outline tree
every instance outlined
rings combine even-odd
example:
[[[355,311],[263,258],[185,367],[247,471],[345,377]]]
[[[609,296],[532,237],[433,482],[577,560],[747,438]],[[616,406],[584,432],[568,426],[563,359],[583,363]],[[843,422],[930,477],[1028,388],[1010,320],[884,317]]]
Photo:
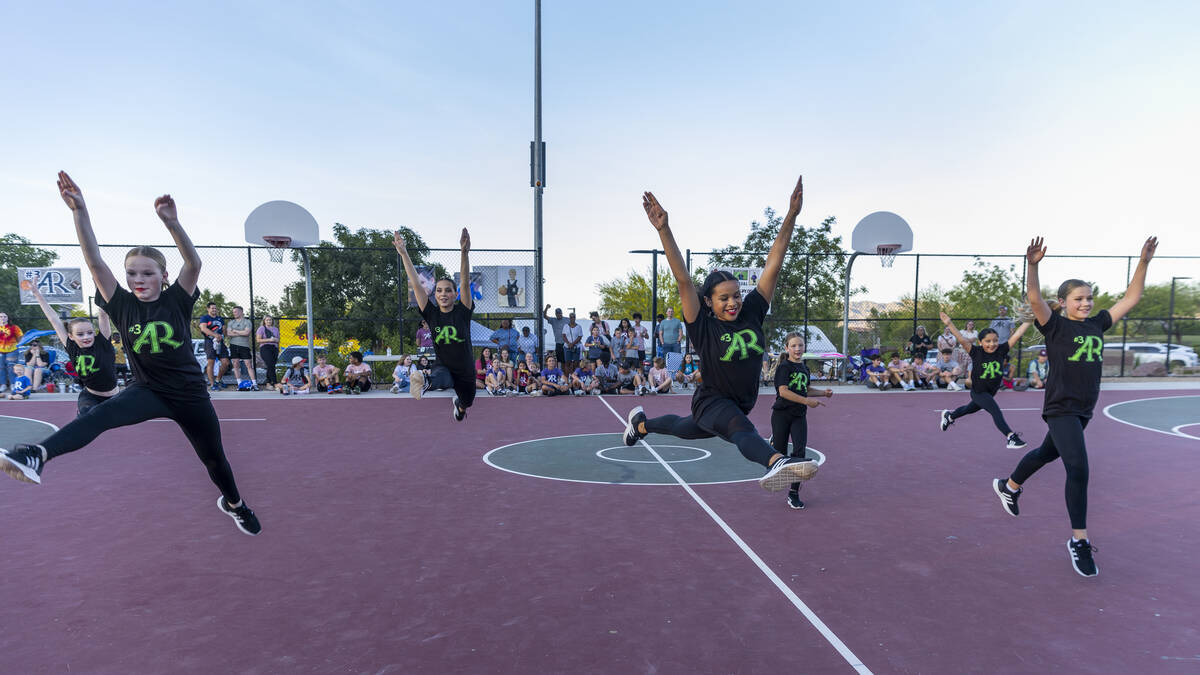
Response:
[[[1145,286],[1141,300],[1128,315],[1130,340],[1164,340],[1170,324],[1172,332],[1172,343],[1189,343],[1185,336],[1195,332],[1200,308],[1200,283],[1176,283],[1174,302],[1174,321],[1167,321],[1171,313],[1171,282]],[[1110,307],[1125,294],[1115,294],[1101,293],[1093,288],[1095,295],[1094,313]]]
[[[651,303],[652,291],[650,280],[651,276],[650,270],[646,270],[645,274],[631,270],[626,277],[600,283],[596,287],[600,295],[599,313],[608,318],[630,317],[634,312],[639,312],[648,320],[654,319],[651,315],[652,307]],[[674,308],[677,317],[681,309],[677,283],[669,269],[660,268],[658,275],[657,301],[657,312],[664,314],[668,307]],[[661,263],[665,266],[665,260]]]
[[[841,237],[831,235],[836,218],[830,215],[817,226],[806,228],[797,224],[789,244],[771,305],[772,323],[765,327],[770,344],[777,344],[784,334],[802,323],[807,315],[810,323],[823,322],[828,326],[841,324],[845,273],[849,254],[843,250]],[[713,269],[724,267],[762,267],[770,248],[782,226],[782,218],[769,206],[763,212],[765,222],[753,221],[742,246],[732,245],[714,252],[708,269],[697,268],[696,273],[701,280]]]
[[[403,301],[405,334],[414,334],[419,320],[416,310],[407,307],[408,286],[393,245],[392,231],[364,228],[354,231],[340,223],[334,226],[334,242],[323,241],[316,247],[307,249],[312,273],[312,298],[315,333],[335,346],[351,336],[370,348],[385,345],[407,351],[402,344],[391,344],[399,340],[396,324],[401,317],[401,297]],[[290,317],[306,317],[305,284],[300,281],[288,285],[278,308],[278,315]],[[426,265],[429,247],[416,232],[401,226],[400,231],[415,265]],[[301,251],[292,251],[292,258],[303,277],[303,260]],[[304,334],[306,327],[302,324],[296,329],[298,335]],[[445,275],[445,270],[437,264],[436,275]]]
[[[19,326],[25,331],[42,328],[50,328],[38,305],[20,305],[17,267],[50,267],[57,259],[57,254],[52,251],[35,247],[29,240],[19,235],[10,233],[0,237],[0,309],[9,315],[10,322]]]
[[[986,322],[995,317],[999,305],[1009,306],[1009,317],[1014,317],[1014,303],[1025,302],[1025,289],[1015,265],[1009,265],[1007,269],[995,264],[976,258],[974,266],[964,271],[962,280],[945,295],[949,306],[946,310],[956,321],[956,325],[961,328],[967,320],[976,320],[978,330],[987,327],[979,322]]]

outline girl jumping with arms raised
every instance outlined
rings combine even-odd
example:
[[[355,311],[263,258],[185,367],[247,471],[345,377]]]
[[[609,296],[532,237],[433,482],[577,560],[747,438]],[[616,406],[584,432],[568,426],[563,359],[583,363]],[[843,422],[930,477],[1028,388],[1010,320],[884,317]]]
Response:
[[[709,274],[699,292],[694,287],[682,255],[669,226],[667,213],[650,192],[644,193],[643,206],[651,223],[658,232],[668,261],[679,288],[682,310],[690,345],[698,351],[704,368],[704,379],[692,398],[690,416],[667,415],[648,419],[639,405],[629,413],[624,441],[629,447],[652,431],[690,440],[718,436],[735,445],[748,460],[761,464],[768,470],[758,483],[766,490],[777,491],[812,477],[818,470],[818,463],[778,452],[760,436],[747,416],[756,402],[765,341],[763,324],[803,199],[802,177],[791,195],[789,209],[768,255],[756,288],[742,298],[737,278],[727,271],[717,270]]]
[[[1019,449],[1026,447],[1026,443],[1008,425],[994,397],[1001,387],[1003,376],[1002,369],[1010,350],[1015,346],[1032,323],[1026,322],[1021,324],[1003,344],[999,341],[997,331],[987,327],[978,333],[979,344],[973,344],[971,340],[958,331],[950,317],[944,312],[940,312],[940,318],[962,348],[968,352],[972,364],[970,377],[971,387],[969,403],[952,410],[941,411],[940,428],[944,432],[959,418],[983,410],[991,416],[996,427],[1006,438],[1006,448]]]
[[[420,313],[432,330],[433,347],[439,363],[449,369],[454,381],[453,419],[463,421],[476,396],[476,371],[472,356],[470,329],[473,305],[470,289],[469,262],[470,237],[467,229],[463,227],[460,239],[461,253],[460,276],[461,286],[468,293],[459,293],[451,279],[441,278],[434,285],[434,303],[429,302],[429,297],[418,278],[416,270],[407,251],[407,244],[398,230],[394,234],[394,245],[403,262]]]
[[[1041,445],[1025,454],[1009,477],[994,479],[993,488],[1007,514],[1019,515],[1018,499],[1026,482],[1045,464],[1061,457],[1066,471],[1065,496],[1072,532],[1067,544],[1073,567],[1082,576],[1098,575],[1086,523],[1089,470],[1084,434],[1098,399],[1102,371],[1103,333],[1128,314],[1141,298],[1148,266],[1159,242],[1153,236],[1143,244],[1138,265],[1123,297],[1110,308],[1091,316],[1094,300],[1091,284],[1077,279],[1069,279],[1058,286],[1057,297],[1063,312],[1054,312],[1041,295],[1038,267],[1046,252],[1042,237],[1033,239],[1027,250],[1027,296],[1036,318],[1036,326],[1045,336],[1047,354],[1053,376],[1046,385],[1043,415],[1049,429]]]
[[[65,326],[41,293],[35,282],[31,290],[60,341],[64,345],[73,364],[82,389],[77,400],[77,409],[79,416],[118,394],[115,358],[115,349],[110,340],[112,331],[108,315],[101,309],[99,313],[98,333],[90,318],[73,318]]]
[[[241,531],[252,536],[262,531],[258,519],[241,498],[222,446],[220,423],[208,395],[207,383],[193,353],[191,338],[191,313],[198,295],[197,283],[202,261],[178,219],[175,201],[167,194],[154,201],[155,210],[172,237],[184,262],[177,279],[169,284],[165,258],[159,250],[144,246],[131,249],[124,258],[124,271],[129,290],[122,288],[101,255],[81,191],[66,173],[59,172],[58,187],[63,200],[72,211],[81,248],[97,289],[96,304],[108,313],[120,334],[136,382],[109,400],[89,410],[37,445],[20,444],[0,457],[0,468],[17,480],[39,484],[45,462],[83,447],[105,431],[157,418],[169,418],[179,425],[221,493],[216,503],[221,511],[232,518]]]

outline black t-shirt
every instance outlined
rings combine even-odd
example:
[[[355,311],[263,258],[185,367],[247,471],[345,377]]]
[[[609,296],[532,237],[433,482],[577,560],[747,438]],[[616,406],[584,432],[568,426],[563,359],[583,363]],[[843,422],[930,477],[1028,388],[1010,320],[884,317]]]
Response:
[[[1098,314],[1081,321],[1069,320],[1055,311],[1045,325],[1034,323],[1046,338],[1046,348],[1050,370],[1055,376],[1046,382],[1043,417],[1073,415],[1090,419],[1099,395],[1103,356],[1103,332],[1111,328],[1113,322],[1108,310],[1101,310]]]
[[[721,395],[732,400],[747,414],[753,407],[757,398],[765,341],[763,330],[763,322],[769,305],[756,289],[745,295],[742,308],[735,321],[720,321],[704,303],[696,320],[686,324],[688,339],[700,356],[704,371],[703,383],[693,396],[693,409],[697,408],[697,399]]]
[[[225,333],[226,319],[223,317],[210,315],[206,313],[198,319],[197,323],[201,325],[205,325],[212,331],[220,335],[224,338]],[[204,333],[204,338],[208,346],[212,346],[212,337]]]
[[[779,387],[786,387],[794,393],[807,398],[810,373],[803,361],[795,363],[784,357],[780,362],[776,370],[774,385],[776,393],[776,399],[772,407],[774,410],[787,411],[800,416],[805,416],[808,409],[807,405],[784,398],[778,394]]]
[[[995,394],[1000,388],[1004,374],[1003,366],[1006,361],[1010,348],[1008,342],[1001,342],[995,351],[990,354],[984,351],[980,345],[972,344],[969,354],[972,363],[971,374],[971,386],[973,392],[980,393]]]
[[[474,362],[472,357],[470,327],[473,310],[463,304],[457,299],[449,312],[443,312],[431,298],[420,313],[429,325],[432,335],[434,350],[440,363],[455,373],[468,373],[475,374]]]
[[[918,354],[926,356],[928,351],[933,348],[933,343],[932,338],[927,334],[921,337],[915,334],[909,339],[912,346],[910,350],[910,356]]]
[[[110,341],[97,334],[93,344],[87,348],[82,348],[71,339],[66,340],[66,351],[73,364],[80,384],[96,392],[108,392],[116,387],[115,356],[115,349]]]
[[[151,302],[140,301],[126,289],[117,285],[110,301],[105,301],[98,291],[95,303],[108,313],[121,336],[127,359],[139,385],[147,386],[164,397],[176,399],[208,399],[206,381],[192,349],[191,332],[192,309],[199,294],[197,290],[189,295],[175,282],[163,291],[157,299]]]

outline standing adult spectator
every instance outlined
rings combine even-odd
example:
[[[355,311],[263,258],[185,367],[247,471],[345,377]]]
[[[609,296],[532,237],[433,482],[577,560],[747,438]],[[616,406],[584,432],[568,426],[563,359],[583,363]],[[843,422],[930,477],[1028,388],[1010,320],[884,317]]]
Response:
[[[965,325],[965,329],[960,331],[960,335],[962,335],[964,339],[974,344],[978,343],[978,331],[973,320],[968,320]]]
[[[228,323],[227,328],[230,356],[233,366],[234,374],[240,385],[241,381],[249,381],[252,389],[258,390],[256,372],[251,344],[252,322],[244,313],[244,309],[240,306],[233,306],[233,317]],[[246,369],[246,376],[242,378],[240,365]]]
[[[556,308],[554,318],[550,317],[548,313],[550,308],[548,303],[543,310],[543,318],[550,324],[551,328],[550,334],[554,336],[556,343],[555,354],[559,363],[563,361],[565,357],[562,341],[562,330],[567,320],[563,315],[561,308]]]
[[[580,352],[583,335],[583,327],[576,322],[576,316],[573,311],[569,316],[567,324],[562,327],[562,338],[564,353],[564,362],[567,373],[573,373],[580,363]]]
[[[606,337],[601,334],[600,329],[594,322],[590,327],[590,334],[586,339],[584,343],[584,357],[592,362],[599,360],[603,361],[605,354],[607,353],[609,344]]]
[[[198,321],[199,329],[204,336],[204,347],[207,359],[207,364],[205,370],[210,388],[215,391],[223,387],[221,380],[227,372],[230,366],[228,348],[224,341],[226,320],[218,314],[218,309],[215,302],[208,302],[205,313]]]
[[[517,340],[518,350],[518,363],[525,360],[527,355],[531,357],[536,357],[538,350],[538,342],[535,336],[532,334],[529,326],[523,326],[522,331]]]
[[[910,357],[914,357],[919,354],[923,356],[927,356],[929,350],[933,349],[933,343],[932,339],[927,333],[924,325],[918,325],[913,336],[909,340],[907,347]]]
[[[519,348],[518,342],[521,334],[512,327],[512,318],[505,318],[501,320],[501,327],[492,333],[489,339],[497,346],[497,351],[505,349],[509,350],[510,354],[515,354]]]
[[[611,344],[612,336],[606,321],[603,320],[598,311],[593,311],[589,314],[592,321],[592,328],[597,328],[604,344],[602,355],[600,357],[607,366],[612,360]]]
[[[998,341],[1002,343],[1006,342],[1011,335],[1014,329],[1014,323],[1012,319],[1008,317],[1007,312],[1008,308],[1004,305],[998,305],[998,316],[991,321],[990,326],[997,334]]]
[[[432,353],[433,349],[432,333],[426,321],[423,318],[416,332],[416,338],[418,354],[425,354]]]
[[[658,339],[661,345],[664,356],[668,353],[680,353],[682,340],[684,331],[682,322],[675,318],[673,307],[667,307],[665,317],[660,323],[658,329]]]
[[[263,362],[266,373],[266,382],[269,388],[274,388],[277,383],[276,368],[279,352],[280,333],[279,329],[275,324],[274,318],[270,316],[265,316],[256,334],[259,347],[259,354]]]
[[[1049,365],[1046,349],[1040,350],[1036,359],[1031,361],[1027,369],[1027,375],[1030,388],[1039,389],[1044,389],[1046,384],[1049,373]]]
[[[17,345],[23,335],[22,329],[15,324],[9,323],[9,316],[4,312],[0,312],[0,392],[7,390],[14,376],[11,371],[12,367],[18,360]]]

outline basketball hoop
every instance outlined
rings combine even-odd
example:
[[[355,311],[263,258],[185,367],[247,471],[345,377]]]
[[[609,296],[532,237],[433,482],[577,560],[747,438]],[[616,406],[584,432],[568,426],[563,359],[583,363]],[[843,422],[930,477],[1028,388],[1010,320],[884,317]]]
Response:
[[[880,259],[882,268],[891,268],[896,258],[898,251],[902,246],[899,244],[879,244],[876,248],[876,252]]]
[[[287,236],[272,236],[268,235],[262,237],[263,241],[272,247],[269,251],[271,261],[275,263],[282,263],[285,249],[291,245],[292,238]]]

